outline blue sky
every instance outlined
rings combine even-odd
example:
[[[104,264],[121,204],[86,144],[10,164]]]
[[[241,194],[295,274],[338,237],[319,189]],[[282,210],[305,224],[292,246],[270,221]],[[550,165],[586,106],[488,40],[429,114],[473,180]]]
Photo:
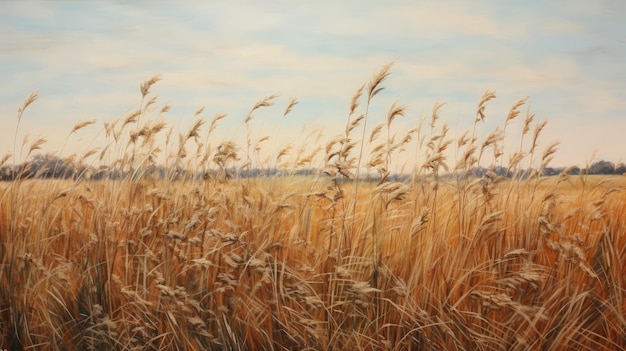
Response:
[[[289,142],[297,144],[301,130],[320,126],[327,141],[343,130],[352,93],[384,65],[393,61],[392,75],[385,83],[386,90],[375,100],[370,117],[372,126],[382,119],[394,100],[408,107],[407,115],[396,124],[399,131],[414,127],[422,115],[428,115],[436,101],[446,101],[439,116],[458,135],[473,125],[477,101],[486,89],[496,90],[497,98],[488,105],[486,122],[479,127],[483,137],[503,123],[509,108],[518,99],[528,96],[537,120],[549,120],[541,140],[543,147],[558,139],[561,143],[553,165],[585,164],[596,151],[596,158],[619,162],[626,152],[626,3],[618,0],[584,1],[347,1],[302,2],[286,1],[175,2],[161,1],[84,1],[4,1],[0,3],[0,112],[4,127],[0,131],[0,154],[12,152],[18,107],[30,92],[37,91],[40,98],[27,110],[18,134],[18,145],[25,134],[47,137],[46,152],[62,148],[74,123],[97,118],[98,124],[70,139],[64,153],[81,152],[92,147],[102,123],[121,117],[136,107],[140,99],[138,84],[158,73],[164,79],[152,88],[159,102],[173,106],[165,118],[170,125],[183,130],[194,120],[194,111],[206,105],[202,116],[209,120],[217,112],[229,113],[218,128],[215,140],[232,138],[248,111],[257,100],[272,93],[280,94],[275,106],[259,112],[253,121],[256,134],[272,134],[274,149]],[[518,146],[521,119],[507,128],[507,142]],[[281,118],[286,104],[292,95],[300,101],[288,118]]]

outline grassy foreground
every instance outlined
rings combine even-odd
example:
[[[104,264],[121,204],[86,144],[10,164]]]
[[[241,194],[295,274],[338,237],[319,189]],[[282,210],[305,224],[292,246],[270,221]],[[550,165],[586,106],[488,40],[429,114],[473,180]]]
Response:
[[[410,131],[405,138],[393,139],[393,121],[404,114],[403,108],[393,104],[384,122],[367,129],[368,107],[389,72],[387,66],[354,95],[345,131],[314,154],[298,157],[292,167],[318,165],[320,176],[227,179],[226,173],[230,166],[246,170],[254,160],[254,143],[248,139],[247,154],[231,141],[212,149],[199,141],[201,123],[160,148],[153,135],[166,127],[148,113],[151,80],[142,85],[142,105],[136,115],[104,126],[111,141],[105,149],[115,168],[126,172],[127,178],[101,181],[21,179],[0,184],[0,348],[51,350],[305,350],[620,350],[626,348],[626,283],[623,272],[626,261],[626,177],[562,176],[546,178],[539,176],[555,150],[553,144],[539,154],[536,140],[545,123],[537,123],[532,135],[533,115],[527,115],[519,151],[512,154],[506,167],[513,177],[504,178],[491,171],[477,177],[473,172],[491,148],[494,165],[502,165],[503,130],[478,140],[473,129],[458,139],[447,138],[447,126],[437,127],[437,105],[430,120],[431,135],[419,136],[419,129]],[[406,182],[387,181],[394,158],[413,138],[423,150],[424,158]],[[167,165],[197,171],[212,168],[217,170],[209,178],[153,177],[148,172],[161,148],[174,150]],[[485,104],[496,95],[487,91],[476,111],[476,124],[484,120]],[[459,149],[455,165],[447,162],[445,150],[452,143]],[[377,182],[358,181],[365,167],[377,176]],[[517,117],[525,99],[514,104],[505,124]],[[245,122],[247,127],[254,111],[270,104],[266,98],[255,105]],[[523,162],[538,162],[534,172],[521,172]],[[197,158],[187,156],[188,143],[197,143]],[[365,113],[357,114],[360,99],[366,100]]]

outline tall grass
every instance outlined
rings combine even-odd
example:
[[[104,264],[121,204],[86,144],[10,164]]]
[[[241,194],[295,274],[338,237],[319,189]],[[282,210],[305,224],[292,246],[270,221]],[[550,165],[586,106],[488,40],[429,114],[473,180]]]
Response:
[[[205,132],[201,114],[188,131],[178,132],[164,122],[169,106],[158,107],[149,89],[160,80],[155,76],[141,85],[141,107],[127,116],[104,124],[105,147],[74,157],[76,163],[106,163],[126,177],[91,182],[85,173],[72,180],[17,179],[0,185],[0,348],[12,349],[281,350],[289,349],[348,350],[620,350],[626,348],[626,304],[623,268],[626,258],[624,179],[581,176],[540,177],[556,149],[556,143],[539,152],[539,138],[546,122],[534,122],[534,114],[527,110],[518,150],[505,154],[503,144],[509,122],[520,115],[528,100],[515,101],[501,127],[481,139],[476,132],[495,93],[487,90],[477,105],[474,127],[456,138],[440,120],[442,103],[436,103],[426,127],[421,122],[408,131],[396,130],[393,122],[407,114],[403,105],[393,104],[378,125],[369,109],[390,71],[387,65],[352,97],[345,130],[312,150],[275,145],[278,152],[271,163],[260,161],[261,137],[255,142],[250,122],[256,109],[272,106],[275,96],[260,99],[245,118],[246,144],[240,147],[233,139],[214,144],[214,132],[223,114],[215,115]],[[390,180],[391,172],[406,149],[415,148],[421,156],[407,167],[413,171],[404,181]],[[263,165],[276,165],[286,177],[237,177]],[[295,176],[297,168],[317,168],[317,176]],[[42,147],[43,139],[21,145],[30,153]],[[31,94],[19,111],[16,139],[22,114],[37,96]],[[496,166],[504,166],[513,176],[507,179],[496,173]],[[165,159],[165,178],[152,171]],[[297,101],[291,99],[283,115],[289,114]],[[490,170],[483,174],[473,172],[481,165]],[[91,124],[78,123],[72,133]],[[184,176],[188,174],[203,172],[207,177]],[[450,146],[455,148],[455,160],[450,160]]]

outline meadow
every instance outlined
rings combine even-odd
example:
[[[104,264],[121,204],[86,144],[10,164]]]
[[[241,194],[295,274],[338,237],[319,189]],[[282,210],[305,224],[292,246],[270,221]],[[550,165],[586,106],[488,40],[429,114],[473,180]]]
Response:
[[[501,127],[481,138],[475,128],[486,119],[486,107],[496,94],[487,90],[476,106],[474,127],[454,138],[439,117],[439,103],[417,128],[401,133],[394,130],[394,121],[406,114],[403,105],[393,104],[381,123],[375,125],[368,109],[391,71],[386,65],[358,90],[351,99],[345,129],[310,153],[296,147],[278,148],[271,163],[279,172],[270,176],[247,177],[256,166],[259,141],[252,140],[248,128],[256,110],[273,105],[273,95],[256,102],[243,122],[249,135],[242,145],[230,140],[211,146],[216,126],[226,115],[216,115],[207,125],[200,117],[188,131],[175,134],[160,116],[168,107],[158,108],[149,88],[160,80],[155,76],[142,84],[140,109],[103,127],[107,142],[105,146],[68,159],[75,164],[108,164],[104,169],[117,175],[94,181],[86,171],[63,180],[16,176],[14,180],[0,183],[0,348],[52,350],[626,350],[626,283],[623,272],[626,261],[626,176],[570,175],[570,168],[553,177],[541,176],[556,151],[556,142],[540,148],[539,139],[546,122],[537,122],[531,112],[522,113],[527,99],[514,102]],[[415,145],[422,155],[402,179],[392,176],[398,154]],[[503,148],[506,128],[513,119],[523,119],[518,151],[505,154]],[[44,139],[20,145],[29,157],[43,146]],[[30,95],[19,110],[16,137],[22,115],[38,96]],[[75,125],[70,135],[94,123],[90,121]],[[283,112],[286,116],[298,102],[293,98]],[[299,169],[314,169],[313,175],[298,175]],[[153,172],[163,161],[165,174]],[[456,150],[456,159],[448,157],[451,146]],[[6,155],[0,165],[10,162],[14,155]]]

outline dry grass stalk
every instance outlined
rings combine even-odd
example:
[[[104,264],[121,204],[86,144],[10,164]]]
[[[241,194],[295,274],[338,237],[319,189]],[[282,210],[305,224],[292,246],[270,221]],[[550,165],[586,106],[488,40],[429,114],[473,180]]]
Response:
[[[159,81],[161,80],[161,79],[160,75],[155,75],[150,78],[144,82],[140,85],[140,91],[142,95],[143,99],[144,98],[149,94],[150,90],[151,87]]]
[[[487,102],[488,102],[496,97],[495,93],[496,92],[492,90],[489,90],[485,91],[480,100],[478,104],[476,115],[477,116],[475,122],[481,121],[484,122],[485,118],[485,114],[486,106]]]

